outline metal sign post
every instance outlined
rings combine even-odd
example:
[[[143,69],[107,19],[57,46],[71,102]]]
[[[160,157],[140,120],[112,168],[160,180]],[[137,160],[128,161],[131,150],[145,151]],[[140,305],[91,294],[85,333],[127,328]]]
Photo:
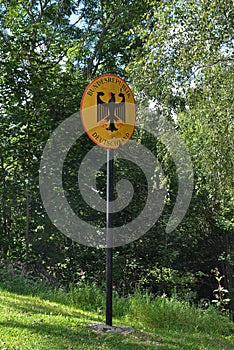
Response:
[[[113,149],[107,149],[107,184],[106,188],[107,192],[106,205],[106,242],[107,246],[106,253],[106,325],[112,326],[112,268],[113,264],[112,260],[113,260],[112,237],[112,210],[113,192],[114,180],[113,182],[114,174],[113,172],[114,168],[114,158],[113,160],[114,153]]]

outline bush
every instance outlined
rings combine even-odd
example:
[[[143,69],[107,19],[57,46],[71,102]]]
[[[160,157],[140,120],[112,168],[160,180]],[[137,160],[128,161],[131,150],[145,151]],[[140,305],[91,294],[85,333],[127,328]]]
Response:
[[[27,272],[23,265],[20,261],[16,262],[11,261],[3,261],[3,259],[0,263],[0,280],[1,288],[7,289],[8,291],[21,294],[29,294],[33,295],[35,294],[48,292],[50,286],[43,280],[35,277],[29,272]]]
[[[155,265],[155,267],[146,272],[142,277],[139,282],[139,287],[149,291],[151,293],[161,295],[166,295],[169,297],[175,296],[182,300],[193,301],[196,297],[195,286],[197,282],[196,278],[193,274],[188,272],[186,273],[181,272],[172,268]]]

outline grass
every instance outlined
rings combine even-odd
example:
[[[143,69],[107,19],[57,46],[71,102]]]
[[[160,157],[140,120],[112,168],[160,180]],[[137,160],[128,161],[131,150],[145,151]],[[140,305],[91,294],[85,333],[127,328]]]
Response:
[[[202,310],[191,306],[187,303],[180,302],[176,299],[160,298],[153,299],[148,295],[137,294],[127,299],[123,299],[114,294],[113,308],[115,317],[113,321],[115,325],[121,325],[133,326],[135,330],[132,334],[95,333],[87,324],[87,322],[104,322],[105,314],[103,307],[105,296],[103,292],[93,286],[81,285],[75,288],[71,287],[69,293],[59,290],[55,291],[42,284],[23,278],[11,278],[0,282],[0,350],[101,350],[105,349],[128,350],[151,350],[155,349],[166,350],[170,349],[187,350],[234,350],[233,325],[229,320],[222,317],[212,308],[208,310]]]

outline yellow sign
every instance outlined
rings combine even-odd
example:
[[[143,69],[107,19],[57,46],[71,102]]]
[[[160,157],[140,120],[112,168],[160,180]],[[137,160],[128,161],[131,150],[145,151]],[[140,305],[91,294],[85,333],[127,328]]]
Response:
[[[133,134],[135,126],[136,114],[136,109],[134,97],[131,90],[124,80],[117,76],[112,74],[105,74],[93,80],[86,88],[83,95],[80,109],[82,122],[85,130],[89,137],[98,145],[105,148],[116,148],[127,143]]]

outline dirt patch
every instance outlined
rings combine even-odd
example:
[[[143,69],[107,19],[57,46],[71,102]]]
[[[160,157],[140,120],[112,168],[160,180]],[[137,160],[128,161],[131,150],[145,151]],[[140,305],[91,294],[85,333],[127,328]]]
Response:
[[[118,326],[109,326],[105,324],[95,323],[88,323],[88,327],[89,326],[93,328],[95,332],[114,333],[130,334],[130,333],[134,332],[134,329],[132,327]]]

